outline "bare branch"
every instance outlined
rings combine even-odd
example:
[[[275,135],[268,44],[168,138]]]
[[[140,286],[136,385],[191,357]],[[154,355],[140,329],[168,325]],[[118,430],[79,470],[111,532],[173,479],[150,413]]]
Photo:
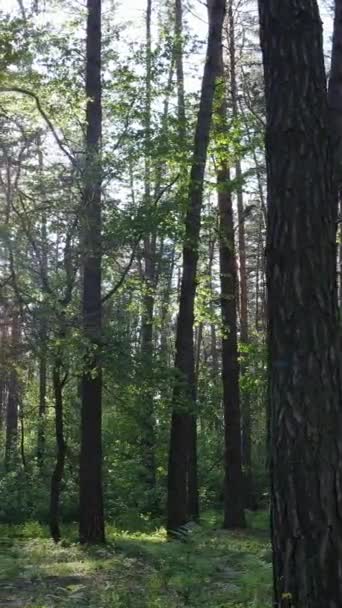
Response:
[[[58,134],[53,124],[45,111],[42,106],[38,96],[32,91],[24,88],[18,87],[0,87],[0,93],[17,93],[31,97],[35,101],[37,109],[49,128],[55,140],[62,152],[66,155],[73,165],[73,166],[77,166],[76,160],[66,147],[61,139]]]
[[[141,236],[139,236],[139,237],[133,248],[129,261],[121,276],[119,280],[109,292],[104,296],[103,297],[101,301],[103,303],[107,301],[109,299],[117,292],[124,282],[131,268],[134,261],[136,252],[141,238]]]

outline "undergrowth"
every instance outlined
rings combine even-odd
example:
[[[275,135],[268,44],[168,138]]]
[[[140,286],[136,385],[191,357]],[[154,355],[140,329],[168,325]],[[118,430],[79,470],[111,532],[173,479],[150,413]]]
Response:
[[[0,606],[4,608],[83,608],[202,608],[268,608],[271,603],[271,574],[270,551],[267,533],[267,518],[264,513],[250,516],[248,529],[244,531],[228,532],[221,529],[219,517],[214,512],[205,514],[201,527],[196,527],[184,542],[167,540],[164,529],[135,532],[126,531],[113,526],[107,526],[107,544],[102,547],[81,547],[76,541],[76,529],[70,525],[64,531],[64,541],[56,546],[48,537],[47,530],[35,522],[19,526],[0,526]]]

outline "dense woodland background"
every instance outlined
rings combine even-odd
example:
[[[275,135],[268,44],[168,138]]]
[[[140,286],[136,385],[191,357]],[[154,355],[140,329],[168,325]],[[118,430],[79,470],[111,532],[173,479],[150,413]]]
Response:
[[[62,516],[68,520],[77,519],[80,436],[81,389],[80,384],[88,344],[82,329],[82,287],[84,200],[82,181],[86,161],[82,147],[86,135],[84,75],[86,13],[67,2],[63,8],[50,5],[19,7],[12,17],[2,16],[3,74],[1,86],[1,264],[2,278],[1,301],[1,413],[3,446],[1,502],[2,517],[7,521],[48,518],[50,482],[58,450]],[[188,24],[195,19],[189,10],[157,3],[146,8],[146,37],[131,43],[132,25],[116,23],[114,5],[103,6],[104,24],[102,59],[103,78],[102,229],[102,322],[101,345],[97,345],[103,371],[103,430],[104,490],[107,518],[164,512],[173,388],[175,380],[174,358],[176,325],[182,276],[182,248],[194,132],[198,111],[200,74],[191,75],[193,53],[196,71],[202,68],[204,41],[198,40]],[[219,96],[226,96],[228,130],[217,124],[212,134],[205,177],[194,320],[194,350],[197,399],[196,412],[198,435],[198,484],[202,506],[223,501],[224,410],[221,372],[224,329],[221,312],[219,213],[216,180],[218,163],[230,164],[231,178],[225,193],[234,203],[234,232],[239,283],[237,322],[241,363],[241,401],[244,407],[243,466],[247,474],[253,460],[255,502],[266,492],[265,445],[265,368],[264,343],[265,313],[264,244],[265,218],[265,169],[262,126],[264,121],[261,57],[258,47],[256,14],[231,6],[224,26],[225,80],[213,103],[220,106]],[[55,26],[51,25],[56,11],[60,15]]]
[[[81,544],[97,544],[105,541],[105,524],[135,531],[146,525],[165,526],[169,537],[185,541],[195,522],[205,524],[208,512],[215,512],[216,527],[241,530],[250,523],[253,511],[267,511],[273,494],[273,530],[282,529],[273,541],[275,571],[276,592],[281,607],[318,608],[321,595],[307,582],[319,572],[317,564],[302,577],[288,574],[286,544],[299,571],[311,550],[290,548],[288,538],[307,538],[302,524],[316,500],[305,478],[317,458],[331,463],[324,441],[312,457],[310,441],[326,423],[330,439],[341,424],[330,413],[340,401],[337,376],[331,372],[332,359],[320,366],[321,352],[338,337],[336,290],[342,303],[341,245],[336,248],[336,219],[327,201],[334,201],[324,137],[328,131],[326,84],[316,1],[259,2],[263,56],[260,48],[258,3],[253,0],[168,1],[152,0],[118,7],[112,0],[80,2],[72,0],[18,1],[0,9],[0,519],[3,524],[47,523],[54,542],[69,537],[60,527],[77,522]],[[325,63],[330,74],[332,3],[321,3],[320,10],[326,26]],[[325,606],[337,608],[341,582]],[[311,413],[329,401],[326,419]],[[318,480],[331,478],[322,465],[316,466]],[[326,561],[342,559],[336,547]],[[322,502],[313,520],[324,520]],[[312,176],[326,176],[316,188]],[[315,250],[308,262],[301,251]],[[157,603],[152,606],[203,605]],[[316,137],[317,111],[322,125]],[[269,461],[273,472],[271,491],[269,484]],[[270,298],[266,302],[266,269]],[[293,465],[302,460],[293,479]],[[319,522],[316,541],[322,542]],[[297,587],[305,588],[305,601]]]

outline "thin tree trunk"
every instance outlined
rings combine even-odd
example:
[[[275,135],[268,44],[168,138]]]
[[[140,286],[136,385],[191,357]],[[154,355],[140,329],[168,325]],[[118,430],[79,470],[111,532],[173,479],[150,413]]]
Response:
[[[8,376],[7,372],[5,368],[5,359],[3,364],[1,362],[0,371],[0,432],[5,426],[5,419],[7,410],[8,380]],[[0,343],[1,353],[4,353],[7,346],[7,337],[5,328],[1,328],[0,335]],[[6,320],[5,312],[2,312],[2,322],[5,326]]]
[[[177,101],[178,123],[178,134],[181,147],[184,151],[187,137],[186,128],[185,101],[184,76],[183,61],[183,11],[182,0],[175,0],[175,52],[176,66],[177,88]]]
[[[22,397],[20,400],[19,407],[20,429],[20,453],[22,466],[24,470],[25,472],[27,467],[26,465],[25,444],[25,422],[24,405]]]
[[[63,478],[66,453],[66,444],[64,436],[63,389],[63,381],[61,376],[62,370],[62,364],[59,353],[57,354],[52,373],[53,388],[55,405],[55,428],[56,446],[57,450],[56,455],[56,461],[51,480],[50,495],[50,505],[49,524],[51,536],[56,543],[60,541],[61,537],[60,524],[60,501],[61,485]]]
[[[168,366],[170,362],[170,350],[168,342],[168,338],[170,329],[170,301],[172,290],[172,283],[174,274],[175,262],[175,244],[172,245],[171,258],[169,264],[169,270],[167,276],[167,282],[161,306],[161,314],[160,312],[161,319],[160,323],[161,327],[160,336],[160,352],[165,365]]]
[[[209,30],[207,54],[202,85],[200,104],[195,134],[194,151],[190,177],[188,206],[185,222],[185,240],[183,248],[183,270],[181,284],[180,302],[176,334],[175,370],[177,374],[173,395],[168,477],[167,527],[170,533],[189,521],[188,504],[188,476],[190,455],[189,442],[191,438],[191,421],[196,412],[196,395],[194,349],[193,341],[194,307],[202,199],[203,183],[213,106],[214,93],[222,42],[222,28],[225,11],[225,0],[211,0],[208,7],[209,19]]]
[[[6,384],[4,378],[1,378],[0,381],[0,431],[2,431],[3,427],[4,417],[4,413],[6,410]],[[5,373],[1,369],[1,374]]]
[[[217,342],[217,338],[215,322],[211,320],[210,327],[210,345],[211,363],[214,382],[218,378],[219,374],[219,364]],[[208,270],[210,291],[211,295],[210,306],[210,313],[212,319],[214,315],[213,296],[213,266],[214,262],[215,252],[216,239],[212,238],[209,242],[209,255]]]
[[[84,333],[89,345],[89,351],[82,378],[81,432],[80,479],[80,542],[85,543],[97,543],[105,541],[102,478],[102,374],[100,357],[102,304],[101,303],[101,260],[102,256],[101,241],[101,139],[102,117],[101,90],[101,0],[88,0],[86,71],[87,121],[86,142],[86,160],[84,180],[82,227],[83,284],[82,305]]]
[[[259,301],[263,299],[263,288],[262,286],[264,282],[264,246],[262,234],[262,230],[263,222],[260,211],[259,229],[257,245],[256,258],[256,268],[255,291],[255,328],[257,332],[261,331],[265,327],[264,310],[264,303]],[[260,288],[260,283],[262,284]]]
[[[241,429],[239,373],[239,362],[237,336],[237,273],[232,195],[230,189],[230,170],[226,159],[218,158],[217,178],[219,213],[219,240],[221,297],[222,325],[222,372],[225,439],[225,453],[224,508],[224,528],[239,528],[245,526],[244,505],[244,486],[241,462]],[[227,107],[225,93],[223,89],[224,78],[223,55],[221,51],[220,66],[221,98],[217,112],[218,126],[218,132],[227,132]]]
[[[195,370],[196,384],[198,384],[199,373],[200,369],[201,355],[202,342],[203,334],[203,324],[204,323],[200,322],[197,329],[195,343]]]
[[[145,236],[143,253],[144,265],[144,287],[141,341],[141,348],[143,381],[142,400],[143,410],[141,414],[143,459],[145,470],[146,489],[149,495],[149,509],[155,509],[155,495],[156,475],[155,450],[154,390],[153,385],[153,331],[155,298],[154,294],[155,283],[156,236],[155,231]],[[151,29],[152,0],[147,0],[146,19],[146,38],[145,65],[146,69],[145,80],[145,115],[144,119],[145,135],[145,147],[144,204],[147,210],[151,211],[151,108],[152,78],[151,74],[152,64]]]
[[[47,321],[44,300],[42,306],[40,322],[40,330],[39,377],[39,396],[38,419],[37,454],[37,462],[40,469],[44,463],[45,444],[46,405],[47,387]],[[42,267],[41,272],[46,277],[48,272],[47,229],[47,220],[45,210],[42,214],[41,227],[41,252],[42,250],[41,261]],[[38,154],[38,168],[40,180],[43,180],[43,156],[41,148],[41,139],[39,135],[37,140]]]
[[[46,405],[47,381],[47,360],[46,337],[45,327],[41,327],[41,346],[39,360],[39,396],[38,419],[37,457],[38,466],[41,468],[44,460],[45,444],[45,427]]]
[[[235,171],[237,183],[238,237],[238,243],[240,279],[239,285],[240,319],[240,341],[243,346],[248,346],[249,342],[248,311],[248,288],[247,279],[246,256],[245,222],[241,162],[238,156],[235,161]],[[246,393],[241,397],[242,421],[242,462],[244,474],[245,490],[245,507],[251,507],[253,503],[252,478],[251,445],[251,428],[250,395]],[[229,64],[230,80],[230,87],[233,117],[237,123],[239,117],[238,106],[238,97],[236,67],[235,30],[235,22],[233,8],[233,0],[229,0],[228,5]],[[241,368],[242,375],[246,372],[242,363]]]
[[[192,415],[190,423],[190,438],[189,440],[190,446],[188,480],[188,508],[189,518],[194,521],[198,521],[199,517],[198,477],[197,446],[197,415]],[[198,385],[201,359],[201,352],[203,337],[203,323],[201,322],[198,327],[197,337],[195,351],[195,371],[196,393]]]
[[[335,0],[335,9],[333,37],[331,68],[328,92],[328,100],[330,112],[330,123],[331,135],[334,147],[335,155],[335,174],[339,196],[339,213],[342,218],[342,0]],[[338,236],[339,245],[338,250],[338,301],[340,310],[342,310],[342,222],[339,227]]]
[[[12,318],[11,329],[11,368],[9,372],[7,405],[6,424],[5,457],[5,469],[8,471],[12,469],[17,461],[18,425],[19,397],[19,381],[16,367],[18,363],[18,352],[20,336],[19,317],[17,312],[15,311]]]
[[[342,517],[341,508],[342,450],[340,441],[342,430],[342,403],[339,355],[336,280],[336,233],[337,199],[333,176],[333,158],[330,138],[322,37],[322,27],[316,0],[292,0],[278,3],[259,0],[267,114],[266,147],[268,186],[267,270],[268,304],[269,391],[269,408],[272,530],[275,606],[303,608],[336,608],[342,605]]]
[[[184,79],[183,56],[183,4],[182,0],[175,0],[175,54],[176,64],[177,92],[178,132],[180,155],[181,158],[186,155],[187,145],[187,131],[185,105],[185,94]],[[194,411],[191,417],[189,439],[189,454],[187,478],[187,486],[189,518],[197,521],[199,517],[198,479],[197,464],[197,427],[196,412]],[[184,178],[181,185],[179,194],[181,200],[184,193],[184,182],[188,180],[188,167],[186,163],[181,161],[181,172]],[[195,394],[197,391],[197,383],[198,375],[195,371]]]

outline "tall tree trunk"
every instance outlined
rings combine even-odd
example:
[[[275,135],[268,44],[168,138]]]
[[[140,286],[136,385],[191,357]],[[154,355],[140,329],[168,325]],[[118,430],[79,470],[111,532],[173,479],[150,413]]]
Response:
[[[18,350],[19,346],[20,334],[19,316],[16,310],[12,316],[11,329],[11,368],[9,372],[7,405],[6,422],[5,458],[5,469],[8,471],[14,467],[17,460],[18,426],[19,396],[19,381],[17,369],[19,358]]]
[[[238,238],[238,243],[240,278],[239,286],[240,304],[240,340],[243,346],[248,346],[249,340],[248,315],[248,293],[246,259],[245,219],[244,214],[244,208],[241,161],[238,156],[235,161],[235,171],[237,182]],[[242,463],[244,472],[245,498],[245,507],[253,507],[252,476],[251,447],[251,427],[250,396],[246,392],[241,398],[242,414]],[[229,0],[228,5],[229,65],[230,87],[233,119],[237,122],[239,117],[238,106],[238,89],[236,69],[235,31],[234,4],[233,0]],[[245,370],[243,364],[241,366],[241,373],[244,374]]]
[[[264,249],[263,228],[263,221],[262,212],[260,209],[259,230],[257,237],[256,264],[255,293],[255,328],[257,332],[264,330],[266,326],[265,323],[264,287],[265,277]]]
[[[6,391],[7,393],[5,378],[2,376],[0,379],[0,431],[2,431],[4,424],[4,412],[5,414],[7,408],[6,399]],[[0,374],[4,374],[3,370],[2,369]]]
[[[189,444],[190,448],[189,451],[188,474],[187,482],[188,484],[188,516],[190,520],[197,522],[199,521],[200,514],[199,505],[198,480],[198,469],[197,446],[197,412],[196,414],[191,415],[189,437]]]
[[[155,510],[155,499],[156,472],[155,457],[155,431],[154,408],[153,367],[153,330],[155,299],[154,293],[155,281],[156,236],[155,230],[145,236],[143,253],[144,263],[144,286],[141,343],[142,347],[142,380],[143,388],[141,398],[143,408],[141,412],[143,460],[145,467],[145,473],[146,489],[149,494],[149,508]],[[145,80],[145,115],[144,119],[145,135],[145,147],[144,204],[147,211],[151,212],[151,125],[152,63],[151,28],[152,0],[147,0],[146,19],[146,48],[145,65],[146,69]]]
[[[342,0],[335,0],[335,9],[333,37],[331,68],[329,81],[328,98],[330,113],[330,122],[331,134],[335,152],[335,174],[339,196],[339,212],[342,217]],[[338,257],[338,299],[340,310],[342,310],[342,224],[340,224],[338,234],[339,238]]]
[[[188,206],[185,222],[185,239],[183,249],[183,270],[181,284],[180,302],[176,334],[176,348],[175,363],[176,379],[174,388],[169,457],[168,482],[167,527],[169,531],[175,530],[189,520],[188,505],[188,477],[190,452],[189,447],[192,417],[196,412],[196,397],[193,336],[194,314],[194,306],[202,200],[203,183],[212,113],[214,93],[222,42],[222,28],[225,11],[225,0],[211,0],[208,6],[209,20],[209,31],[207,53],[202,86],[200,104],[195,134],[193,159],[190,176]]]
[[[215,383],[219,375],[219,359],[218,354],[217,335],[215,322],[213,319],[210,324],[210,350],[211,360],[212,374],[213,380]],[[212,320],[214,317],[214,303],[213,299],[214,295],[213,290],[213,269],[215,254],[216,241],[216,237],[214,236],[209,240],[208,265],[208,271],[210,292],[211,296],[210,303],[210,315]],[[215,226],[215,230],[218,228]]]
[[[332,49],[331,67],[330,74],[328,92],[328,99],[330,115],[330,125],[331,137],[334,148],[335,156],[335,173],[338,184],[338,190],[341,190],[342,180],[342,0],[335,0],[335,8]]]
[[[303,608],[337,607],[342,605],[342,523],[341,500],[342,458],[340,437],[342,432],[342,402],[339,357],[336,281],[336,233],[337,199],[334,183],[322,39],[322,27],[316,0],[306,0],[270,3],[265,0],[259,0],[262,45],[265,79],[267,126],[266,135],[266,149],[268,184],[267,270],[268,304],[269,390],[269,408],[272,530],[275,606]]]
[[[101,341],[101,318],[102,314],[101,293],[101,177],[101,138],[102,116],[101,91],[101,0],[88,0],[86,71],[87,121],[86,142],[86,160],[83,191],[82,242],[83,268],[83,284],[82,305],[84,333],[89,345],[89,350],[82,378],[80,479],[80,542],[85,543],[96,543],[105,541],[104,522],[102,476],[102,374],[100,357]]]
[[[170,357],[169,335],[170,331],[170,302],[172,291],[172,281],[174,276],[175,262],[175,257],[176,253],[175,248],[175,244],[172,244],[172,247],[170,255],[168,259],[168,269],[166,273],[166,284],[161,304],[160,321],[160,356],[165,366],[167,367],[171,364]]]
[[[185,105],[184,69],[183,64],[183,4],[182,0],[175,0],[175,53],[176,69],[177,91],[178,132],[180,155],[181,159],[185,158],[187,147],[187,131]],[[187,478],[188,510],[188,515],[190,519],[199,520],[199,514],[198,480],[197,461],[197,420],[196,413],[194,410],[191,416],[189,436],[189,454]],[[183,176],[179,194],[181,200],[184,194],[184,182],[188,180],[188,168],[187,163],[181,160],[181,172]],[[195,382],[194,391],[197,392],[197,381],[198,375],[195,371]]]
[[[184,75],[183,62],[183,11],[182,0],[175,0],[175,54],[176,66],[177,88],[177,101],[178,123],[178,133],[180,144],[184,152],[184,148],[186,141],[186,126],[185,103]]]
[[[42,322],[41,333],[41,342],[39,360],[39,396],[38,419],[37,455],[37,462],[39,467],[41,468],[44,462],[45,442],[45,427],[46,405],[47,383],[47,359],[46,336],[46,324]]]
[[[230,528],[245,527],[244,504],[244,486],[241,462],[241,437],[239,367],[237,332],[237,273],[232,195],[230,189],[230,170],[226,159],[222,156],[218,158],[217,167],[217,178],[219,213],[219,240],[221,297],[221,304],[223,332],[222,341],[222,368],[225,446],[224,515],[224,528]],[[223,55],[221,51],[220,67],[221,95],[217,112],[218,132],[227,133],[227,106],[223,84],[224,79]]]
[[[1,354],[0,377],[0,432],[5,426],[5,419],[7,410],[8,380],[8,375],[6,369],[5,362],[6,360],[4,354],[7,348],[7,344],[8,340],[6,328],[6,317],[5,306],[1,306],[1,322],[3,325],[0,330],[0,344]]]
[[[189,518],[194,521],[199,521],[199,514],[198,479],[197,441],[197,415],[195,412],[191,417],[190,424],[189,447],[190,445],[189,454],[188,487],[188,510]],[[195,379],[196,395],[198,386],[201,358],[201,352],[203,337],[203,324],[201,321],[198,327],[197,338],[195,346]]]
[[[61,483],[63,479],[66,451],[66,444],[64,435],[63,391],[62,366],[61,355],[57,353],[52,372],[52,376],[55,407],[55,425],[56,447],[57,451],[56,456],[56,461],[51,480],[50,493],[50,505],[49,524],[51,536],[56,543],[60,541],[61,537],[60,526],[60,503]]]
[[[44,463],[45,441],[46,408],[47,386],[47,319],[44,300],[41,311],[40,326],[40,339],[39,368],[39,396],[38,419],[37,452],[37,462],[40,469]],[[41,252],[42,250],[41,261],[42,267],[41,272],[46,277],[48,273],[48,255],[47,232],[47,220],[45,211],[43,210],[41,222]],[[38,163],[39,177],[43,185],[43,155],[41,147],[41,139],[39,135],[37,140],[38,154]]]
[[[23,399],[19,399],[19,408],[20,430],[20,449],[21,463],[24,471],[26,471],[27,467],[25,449],[25,419],[24,404]]]

